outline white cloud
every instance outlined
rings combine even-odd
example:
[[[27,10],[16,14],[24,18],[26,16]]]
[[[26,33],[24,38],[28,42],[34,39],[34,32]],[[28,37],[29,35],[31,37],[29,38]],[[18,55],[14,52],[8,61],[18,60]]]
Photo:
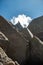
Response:
[[[28,26],[32,19],[30,19],[32,18],[23,14],[22,15],[18,15],[18,17],[13,17],[11,20],[12,24],[15,25],[19,22],[17,21],[19,21],[23,28]]]

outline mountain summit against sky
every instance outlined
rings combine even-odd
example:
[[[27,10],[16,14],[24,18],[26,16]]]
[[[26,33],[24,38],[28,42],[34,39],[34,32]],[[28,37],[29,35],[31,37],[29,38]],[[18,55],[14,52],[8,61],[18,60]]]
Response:
[[[19,23],[20,23],[20,24],[23,28],[28,26],[31,21],[32,21],[31,17],[27,16],[23,14],[22,15],[18,15],[18,17],[14,17],[11,19],[11,23],[14,25],[15,25]]]

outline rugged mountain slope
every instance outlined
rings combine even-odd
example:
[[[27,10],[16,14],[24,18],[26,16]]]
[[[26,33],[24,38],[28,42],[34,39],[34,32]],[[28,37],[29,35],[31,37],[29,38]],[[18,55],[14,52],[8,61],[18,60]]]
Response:
[[[31,40],[29,40],[30,36],[26,29],[23,29],[21,32],[18,32],[15,28],[15,27],[13,28],[12,25],[9,24],[8,21],[5,20],[4,18],[0,16],[0,31],[4,33],[6,37],[8,38],[9,41],[10,41],[10,43],[7,49],[8,56],[14,60],[17,60],[22,65],[22,63],[26,59],[28,62],[27,63],[30,61],[30,65],[32,60],[32,63],[34,64],[35,63],[36,64],[38,62],[40,64],[40,62],[42,63],[43,62],[43,42],[40,41],[40,39],[37,37],[36,36],[38,36],[41,37],[43,39],[43,35],[42,34],[43,34],[43,28],[42,27],[43,27],[43,17],[40,17],[40,18],[34,19],[33,22],[36,22],[32,24],[30,23],[30,25],[28,27],[34,35],[36,35],[36,36],[34,36]],[[30,25],[32,25],[30,26]],[[34,28],[36,28],[34,29]],[[30,44],[28,45],[28,44]],[[35,62],[37,62],[35,63]],[[30,41],[30,42],[29,42]],[[27,64],[26,65],[27,65]]]
[[[42,35],[43,37],[43,16],[39,17],[33,20],[32,21],[28,27],[33,34],[37,36],[41,39],[43,38]],[[20,31],[19,29],[21,29],[21,26],[19,24],[21,23],[17,24],[17,27],[15,24],[14,28],[15,26],[25,39],[29,39],[29,35],[26,29],[25,28]]]
[[[7,21],[2,17],[0,15],[0,31],[4,33],[9,40],[10,42],[9,49],[8,47],[9,53],[8,51],[9,54],[8,55],[14,60],[15,57],[15,61],[16,60],[20,63],[26,59],[26,52],[27,44],[28,44],[24,38],[23,40],[23,38],[11,25],[7,22],[9,21]]]

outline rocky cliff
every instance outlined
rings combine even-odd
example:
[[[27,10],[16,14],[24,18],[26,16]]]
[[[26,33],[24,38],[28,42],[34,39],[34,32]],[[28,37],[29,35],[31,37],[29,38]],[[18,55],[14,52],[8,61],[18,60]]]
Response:
[[[9,21],[7,21],[2,17],[0,15],[0,31],[5,34],[5,36],[9,39],[10,43],[9,48],[8,47],[9,53],[8,51],[9,54],[8,55],[14,60],[16,60],[20,63],[26,59],[26,52],[27,44],[28,44],[26,40],[13,28],[8,22]]]

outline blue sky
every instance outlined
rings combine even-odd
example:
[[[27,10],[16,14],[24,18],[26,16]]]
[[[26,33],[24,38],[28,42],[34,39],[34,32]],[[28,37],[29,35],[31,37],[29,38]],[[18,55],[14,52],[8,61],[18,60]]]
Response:
[[[24,14],[31,17],[31,18],[35,18],[43,15],[43,0],[0,0],[0,15],[4,16],[5,18],[10,20],[13,16],[18,16],[20,14]]]

